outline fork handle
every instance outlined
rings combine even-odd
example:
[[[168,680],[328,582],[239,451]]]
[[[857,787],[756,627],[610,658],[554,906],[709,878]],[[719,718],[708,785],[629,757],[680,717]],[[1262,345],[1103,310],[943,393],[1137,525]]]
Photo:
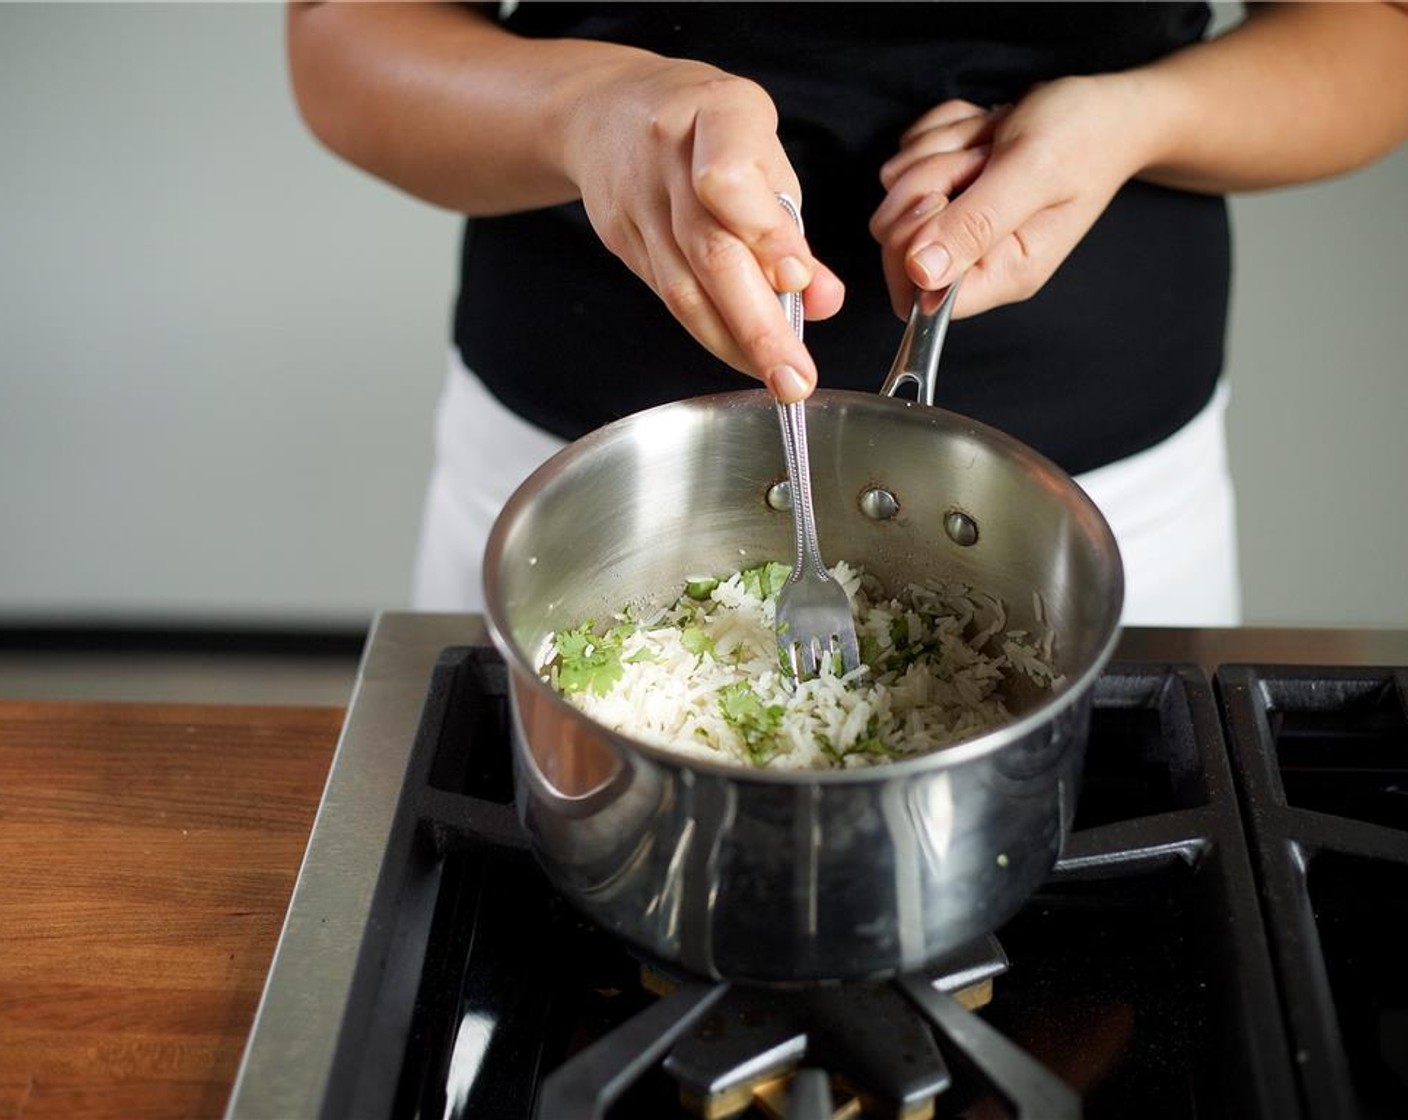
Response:
[[[824,580],[832,578],[821,559],[810,484],[810,471],[804,407],[802,402],[783,404],[779,402],[777,406],[792,493],[791,510],[794,523],[795,554],[792,580],[799,580],[805,567]]]
[[[786,404],[776,402],[791,488],[795,551],[792,580],[800,579],[804,565],[825,580],[831,578],[821,558],[812,500],[808,446],[805,420],[804,401]],[[803,298],[800,292],[784,292],[778,294],[779,303],[795,334],[801,340],[804,328]],[[798,206],[789,195],[778,193],[778,200],[800,230],[804,228]]]

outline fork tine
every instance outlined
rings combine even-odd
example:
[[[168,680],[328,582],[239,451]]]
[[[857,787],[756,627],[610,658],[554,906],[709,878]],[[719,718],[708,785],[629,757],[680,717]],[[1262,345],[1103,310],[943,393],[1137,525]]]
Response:
[[[852,630],[825,636],[809,635],[803,640],[786,643],[785,654],[794,676],[797,680],[818,675],[824,663],[832,663],[839,657],[841,664],[841,673],[851,672],[861,665],[857,638]]]
[[[842,632],[838,636],[839,651],[844,672],[851,672],[860,666],[861,662],[857,636],[853,628]]]

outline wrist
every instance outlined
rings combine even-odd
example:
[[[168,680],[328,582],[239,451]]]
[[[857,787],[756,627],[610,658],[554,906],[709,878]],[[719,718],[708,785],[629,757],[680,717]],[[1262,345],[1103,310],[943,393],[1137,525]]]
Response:
[[[561,44],[571,63],[545,88],[543,120],[547,123],[540,136],[541,160],[580,194],[585,166],[593,157],[614,147],[610,124],[617,116],[605,103],[618,90],[640,83],[642,66],[659,62],[659,56],[633,47],[585,41],[565,41]]]
[[[1176,71],[1157,63],[1115,75],[1123,84],[1134,113],[1135,126],[1131,139],[1131,158],[1135,165],[1130,177],[1175,187],[1184,185],[1179,170],[1186,161],[1198,128],[1199,110],[1194,90],[1189,90]]]
[[[1154,67],[1142,67],[1101,76],[1110,84],[1117,103],[1125,107],[1125,132],[1123,146],[1127,162],[1128,178],[1146,177],[1173,162],[1190,113],[1177,82]]]

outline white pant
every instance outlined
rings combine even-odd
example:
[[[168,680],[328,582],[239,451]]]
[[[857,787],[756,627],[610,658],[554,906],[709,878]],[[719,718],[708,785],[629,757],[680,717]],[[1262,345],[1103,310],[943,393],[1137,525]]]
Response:
[[[1228,393],[1224,384],[1206,408],[1186,426],[1155,447],[1076,477],[1109,521],[1119,544],[1126,573],[1125,626],[1236,626],[1241,620],[1233,486],[1227,467],[1225,417]],[[417,610],[476,612],[482,610],[482,552],[499,509],[526,476],[565,444],[506,409],[454,355],[437,411],[434,465],[428,489],[414,575],[413,604]]]

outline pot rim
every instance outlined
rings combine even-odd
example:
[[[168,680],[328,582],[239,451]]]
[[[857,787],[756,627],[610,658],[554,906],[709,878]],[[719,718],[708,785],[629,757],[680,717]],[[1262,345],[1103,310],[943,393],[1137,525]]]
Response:
[[[613,439],[614,433],[646,416],[672,409],[723,408],[774,400],[766,389],[724,392],[669,402],[617,419],[568,444],[541,465],[514,491],[495,519],[485,550],[484,579],[486,622],[491,639],[510,665],[512,687],[521,679],[564,714],[589,722],[617,742],[664,766],[695,773],[767,785],[845,785],[891,776],[901,778],[931,770],[944,770],[999,751],[1090,696],[1096,679],[1112,658],[1121,633],[1120,619],[1124,600],[1124,574],[1116,540],[1103,515],[1080,487],[1071,480],[1072,497],[1091,511],[1115,559],[1109,602],[1110,630],[1100,648],[1062,689],[1014,720],[975,737],[909,757],[852,768],[766,769],[683,754],[600,724],[542,680],[528,652],[513,637],[498,590],[498,577],[492,560],[503,551],[503,535],[515,511],[562,469],[562,465]],[[1070,476],[1045,456],[1005,432],[961,414],[905,398],[854,390],[818,389],[812,396],[816,403],[871,402],[908,411],[914,408],[988,438],[1013,454],[1070,481]]]

